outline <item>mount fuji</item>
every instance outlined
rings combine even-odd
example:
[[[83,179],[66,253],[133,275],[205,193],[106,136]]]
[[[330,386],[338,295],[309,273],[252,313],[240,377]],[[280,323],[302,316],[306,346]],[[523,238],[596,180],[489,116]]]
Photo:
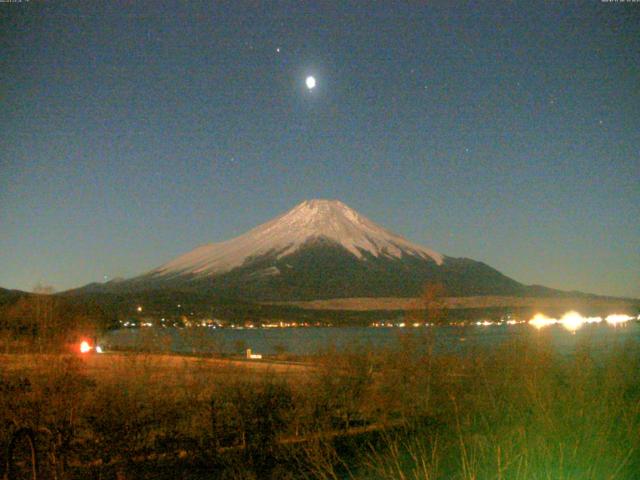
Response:
[[[464,258],[449,257],[414,243],[384,228],[337,200],[309,200],[301,203],[289,211],[231,240],[200,246],[142,275],[127,280],[90,285],[83,289],[116,292],[138,292],[154,290],[172,290],[189,291],[254,301],[277,301],[361,297],[413,297],[419,295],[427,283],[437,283],[443,286],[447,296],[494,295],[525,295],[530,288],[504,275],[484,263]]]
[[[274,256],[278,260],[293,254],[315,242],[323,241],[346,250],[359,260],[365,260],[369,257],[383,257],[400,259],[404,256],[411,256],[442,265],[443,256],[433,251],[412,243],[374,223],[340,201],[318,200],[310,200],[300,204],[288,212],[234,239],[224,242],[205,245],[175,259],[153,271],[156,275],[187,274],[201,276],[226,272],[266,255]]]

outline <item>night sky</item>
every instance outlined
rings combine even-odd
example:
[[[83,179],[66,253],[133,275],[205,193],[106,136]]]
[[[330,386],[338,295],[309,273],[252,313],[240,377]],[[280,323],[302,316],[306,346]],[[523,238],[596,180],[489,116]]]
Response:
[[[640,297],[640,3],[570,2],[485,2],[451,6],[396,5],[392,2],[77,2],[68,1],[0,3],[1,16],[0,287],[30,290],[39,282],[62,290],[95,281],[140,274],[200,244],[229,239],[311,198],[337,198],[385,227],[444,254],[479,259],[521,282],[596,293]],[[316,89],[306,89],[306,76],[316,77]]]

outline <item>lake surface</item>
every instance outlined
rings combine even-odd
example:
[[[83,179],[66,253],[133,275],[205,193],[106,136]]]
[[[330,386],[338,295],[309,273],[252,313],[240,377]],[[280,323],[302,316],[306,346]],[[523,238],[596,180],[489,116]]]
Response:
[[[478,348],[493,348],[514,340],[547,341],[561,353],[570,354],[580,345],[587,344],[597,350],[607,350],[631,341],[640,342],[640,321],[631,321],[622,325],[614,326],[602,323],[584,325],[574,333],[557,324],[538,330],[529,324],[478,326],[456,326],[393,328],[354,327],[262,328],[249,329],[173,328],[158,328],[122,329],[109,332],[99,341],[108,347],[171,351],[178,353],[239,353],[250,347],[254,353],[269,355],[280,353],[289,353],[299,355],[315,354],[333,348],[340,350],[355,348],[360,350],[398,347],[411,338],[418,341],[431,340],[436,352],[462,353]]]

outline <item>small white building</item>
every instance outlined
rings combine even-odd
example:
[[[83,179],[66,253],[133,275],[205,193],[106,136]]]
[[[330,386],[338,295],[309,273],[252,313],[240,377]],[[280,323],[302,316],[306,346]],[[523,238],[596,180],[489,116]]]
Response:
[[[246,352],[246,358],[249,359],[262,359],[262,355],[260,354],[254,354],[252,353],[252,349],[247,349]]]

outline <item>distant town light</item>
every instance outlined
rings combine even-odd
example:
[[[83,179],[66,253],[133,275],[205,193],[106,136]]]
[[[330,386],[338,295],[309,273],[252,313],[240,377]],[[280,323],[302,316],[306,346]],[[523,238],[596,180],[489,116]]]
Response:
[[[494,323],[488,320],[484,320],[476,323],[476,325],[481,326],[490,326],[494,324]]]
[[[564,328],[572,332],[574,332],[578,329],[585,323],[585,319],[578,313],[574,311],[569,312],[565,313],[560,321]]]
[[[137,309],[138,312],[142,312],[143,309],[142,306],[138,306]]]
[[[607,316],[605,320],[608,324],[612,325],[616,325],[627,322],[628,321],[633,320],[633,317],[629,316],[630,315],[618,314],[612,314]]]
[[[543,314],[537,313],[528,323],[538,329],[557,323],[557,319],[550,318]]]
[[[543,314],[536,314],[529,322],[529,324],[539,329],[554,324],[559,324],[569,331],[573,333],[585,324],[599,323],[603,322],[603,318],[598,316],[588,317],[583,317],[580,313],[573,311],[568,311],[559,319],[551,318],[547,317]],[[634,318],[627,315],[610,315],[604,320],[611,325],[616,325],[619,323],[628,321]]]

